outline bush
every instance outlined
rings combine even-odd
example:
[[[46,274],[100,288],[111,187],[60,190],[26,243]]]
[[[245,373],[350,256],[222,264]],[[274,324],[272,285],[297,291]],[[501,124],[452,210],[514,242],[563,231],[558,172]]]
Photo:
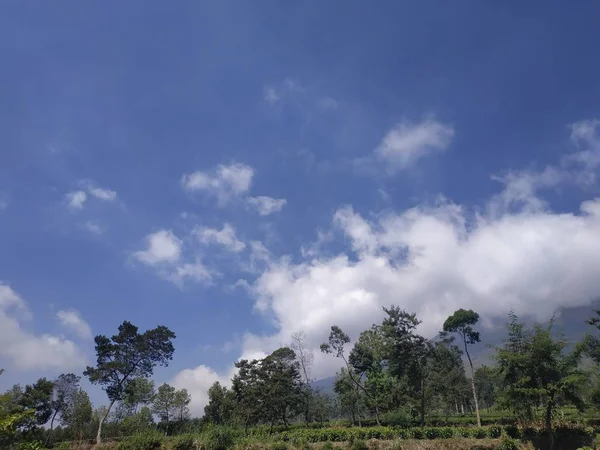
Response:
[[[155,431],[136,435],[127,438],[119,442],[116,447],[116,450],[160,450],[163,446],[163,435]]]
[[[495,439],[498,438],[500,438],[502,434],[502,429],[501,427],[497,425],[493,425],[488,428],[488,436]]]
[[[270,445],[270,450],[288,450],[288,445],[284,442],[275,442]]]
[[[369,450],[369,449],[365,441],[361,439],[358,439],[348,445],[348,449],[351,450]]]
[[[514,439],[507,437],[505,437],[502,441],[496,448],[496,450],[519,450],[520,448],[519,444]]]
[[[482,439],[488,437],[488,430],[483,428],[475,428],[472,432],[472,437],[473,437],[477,439]]]
[[[235,436],[233,430],[224,426],[208,426],[203,434],[205,444],[208,450],[227,450],[235,445]]]
[[[197,447],[197,440],[194,436],[189,434],[180,435],[173,438],[171,446],[171,450],[195,450]]]
[[[326,442],[321,448],[321,450],[334,450],[334,447],[332,443],[330,442]]]

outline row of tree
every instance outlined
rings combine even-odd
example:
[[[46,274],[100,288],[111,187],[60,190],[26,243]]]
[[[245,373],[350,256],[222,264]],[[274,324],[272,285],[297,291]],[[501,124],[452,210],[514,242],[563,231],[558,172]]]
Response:
[[[321,351],[341,360],[343,366],[336,376],[333,396],[313,388],[312,370],[314,355],[307,347],[303,333],[295,334],[289,346],[278,349],[263,359],[237,361],[231,389],[216,383],[208,390],[209,402],[205,408],[203,422],[247,427],[259,424],[287,425],[294,421],[319,422],[344,416],[359,427],[366,417],[378,423],[391,415],[424,424],[429,416],[475,412],[477,425],[481,425],[479,409],[495,407],[512,412],[521,419],[530,420],[541,414],[549,431],[557,409],[568,404],[582,410],[587,406],[600,404],[596,365],[600,363],[600,339],[588,335],[583,342],[571,345],[554,333],[553,320],[546,326],[525,326],[513,312],[508,316],[506,342],[495,349],[495,365],[475,368],[469,349],[481,339],[476,327],[479,319],[477,312],[460,309],[446,320],[438,336],[430,340],[417,332],[420,321],[416,315],[394,306],[385,309],[383,321],[362,332],[351,348],[349,336],[338,326],[332,326],[327,343],[321,344]],[[65,373],[52,381],[44,378],[24,387],[16,385],[0,397],[0,441],[34,434],[45,439],[89,436],[92,428],[96,428],[96,441],[102,442],[103,425],[126,435],[152,425],[156,417],[159,427],[166,433],[174,432],[179,424],[199,421],[190,418],[188,407],[191,399],[187,391],[164,384],[156,388],[150,379],[156,366],[166,366],[172,358],[174,333],[163,326],[141,333],[132,323],[124,322],[113,337],[99,336],[95,337],[96,365],[87,368],[83,375],[103,388],[108,398],[108,405],[94,410],[86,392],[80,388],[80,376]],[[600,328],[599,312],[590,324]],[[583,368],[582,359],[596,364]]]

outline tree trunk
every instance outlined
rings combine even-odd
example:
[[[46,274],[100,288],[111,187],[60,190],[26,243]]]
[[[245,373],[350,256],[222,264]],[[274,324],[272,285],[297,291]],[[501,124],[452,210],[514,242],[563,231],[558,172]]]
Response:
[[[552,395],[548,402],[546,407],[545,420],[545,426],[546,432],[548,436],[550,446],[548,450],[553,450],[554,444],[554,440],[552,430],[552,415],[554,404],[553,396]]]
[[[425,387],[424,378],[425,377],[421,376],[421,395],[420,414],[421,418],[420,416],[421,427],[425,427]]]
[[[114,405],[115,401],[116,400],[114,400],[110,402],[110,403],[106,413],[103,417],[100,418],[99,423],[96,439],[96,443],[99,444],[102,442],[102,427],[104,422],[108,416],[113,405]]]
[[[475,382],[474,368],[469,354],[467,344],[465,339],[464,342],[464,346],[465,350],[470,366],[472,378],[471,379],[471,384],[474,401],[475,408],[477,421],[477,426],[481,428],[481,423],[480,414],[477,395],[476,389]]]
[[[461,414],[463,415],[465,414],[464,401],[465,400],[461,400]]]
[[[55,418],[58,413],[58,410],[55,410],[52,416],[50,424],[50,428],[46,439],[45,446],[47,447],[50,440],[53,429],[53,425]]]
[[[455,402],[454,400],[456,413],[458,416],[459,412],[458,403],[455,399]]]

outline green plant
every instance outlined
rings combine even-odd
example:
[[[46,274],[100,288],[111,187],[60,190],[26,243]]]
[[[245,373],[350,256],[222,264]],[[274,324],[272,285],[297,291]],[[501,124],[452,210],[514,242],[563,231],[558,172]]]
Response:
[[[284,442],[275,442],[270,445],[270,450],[288,450],[288,445]]]
[[[171,450],[196,450],[198,442],[197,438],[193,435],[189,434],[180,435],[173,438],[171,445]]]
[[[32,441],[30,442],[22,442],[18,444],[15,448],[15,450],[46,450],[46,448],[41,442],[37,441]]]
[[[150,431],[129,437],[119,442],[116,447],[116,450],[158,450],[163,448],[163,444],[164,436],[156,431]]]
[[[321,450],[334,450],[334,447],[332,443],[330,442],[326,442],[321,448]]]
[[[369,449],[365,441],[361,439],[357,439],[348,446],[348,450],[369,450]]]
[[[517,441],[511,438],[507,437],[505,437],[502,441],[496,448],[496,450],[519,450],[519,445]]]
[[[203,434],[205,444],[208,450],[226,450],[234,446],[235,440],[235,436],[233,431],[231,428],[222,426],[211,426],[206,428],[205,432]]]

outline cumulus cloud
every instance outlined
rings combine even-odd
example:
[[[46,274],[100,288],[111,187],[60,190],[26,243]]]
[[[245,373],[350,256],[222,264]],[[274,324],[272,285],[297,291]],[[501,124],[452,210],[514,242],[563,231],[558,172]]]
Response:
[[[64,327],[73,332],[82,339],[89,340],[93,337],[91,328],[87,322],[83,319],[79,312],[73,309],[63,310],[57,312],[57,317],[59,321]]]
[[[89,187],[88,190],[90,195],[94,196],[96,198],[101,200],[110,202],[116,200],[117,196],[117,192],[115,191],[98,187]]]
[[[219,165],[211,172],[198,171],[193,173],[184,175],[182,178],[181,183],[184,190],[190,193],[201,192],[216,198],[219,205],[224,206],[232,199],[244,195],[250,188],[254,174],[253,168],[247,165],[239,163],[234,163],[230,165]]]
[[[208,402],[208,389],[216,382],[228,387],[231,383],[230,381],[233,375],[233,369],[228,373],[221,375],[211,368],[204,365],[200,365],[192,369],[186,369],[178,373],[169,383],[177,389],[186,388],[191,396],[191,402],[189,406],[191,411],[195,415],[203,415],[204,411],[204,407]]]
[[[60,337],[47,334],[38,335],[25,329],[21,324],[31,315],[24,300],[7,284],[0,282],[0,356],[7,359],[17,370],[38,370],[42,369],[74,370],[82,368],[86,363],[86,358],[82,351],[74,342]]]
[[[162,263],[170,263],[178,261],[181,255],[182,241],[175,236],[170,230],[160,230],[146,236],[146,249],[134,253],[135,258],[142,262],[150,265],[154,265]]]
[[[259,196],[255,197],[249,197],[247,200],[248,205],[253,209],[257,211],[261,216],[266,216],[279,211],[286,205],[287,201],[286,199],[279,199],[266,196]]]
[[[440,152],[447,149],[455,133],[452,126],[433,119],[427,119],[418,123],[402,122],[393,127],[385,136],[374,152],[374,158],[377,162],[385,164],[388,172],[395,173],[413,165],[420,159],[435,152]]]
[[[141,262],[154,268],[159,276],[175,284],[181,288],[187,280],[204,283],[208,282],[212,279],[214,272],[208,269],[203,263],[199,255],[196,255],[192,258],[188,260],[182,256],[183,252],[183,241],[174,235],[172,231],[163,229],[150,234],[146,236],[146,249],[132,253],[134,258]]]
[[[94,235],[99,236],[103,234],[104,233],[104,229],[100,224],[95,221],[87,221],[81,226],[90,233]]]
[[[239,252],[245,249],[246,245],[236,237],[236,233],[234,228],[229,223],[225,223],[222,229],[220,230],[213,228],[203,227],[199,227],[194,230],[194,234],[198,237],[199,241],[205,244],[218,244],[233,252]]]
[[[305,91],[305,87],[297,80],[290,78],[286,78],[282,82],[270,85],[264,87],[263,92],[263,100],[271,105],[275,105],[275,104],[300,92]]]
[[[65,197],[66,204],[68,208],[74,211],[78,211],[82,210],[87,199],[87,194],[81,190],[73,191],[66,194]]]

